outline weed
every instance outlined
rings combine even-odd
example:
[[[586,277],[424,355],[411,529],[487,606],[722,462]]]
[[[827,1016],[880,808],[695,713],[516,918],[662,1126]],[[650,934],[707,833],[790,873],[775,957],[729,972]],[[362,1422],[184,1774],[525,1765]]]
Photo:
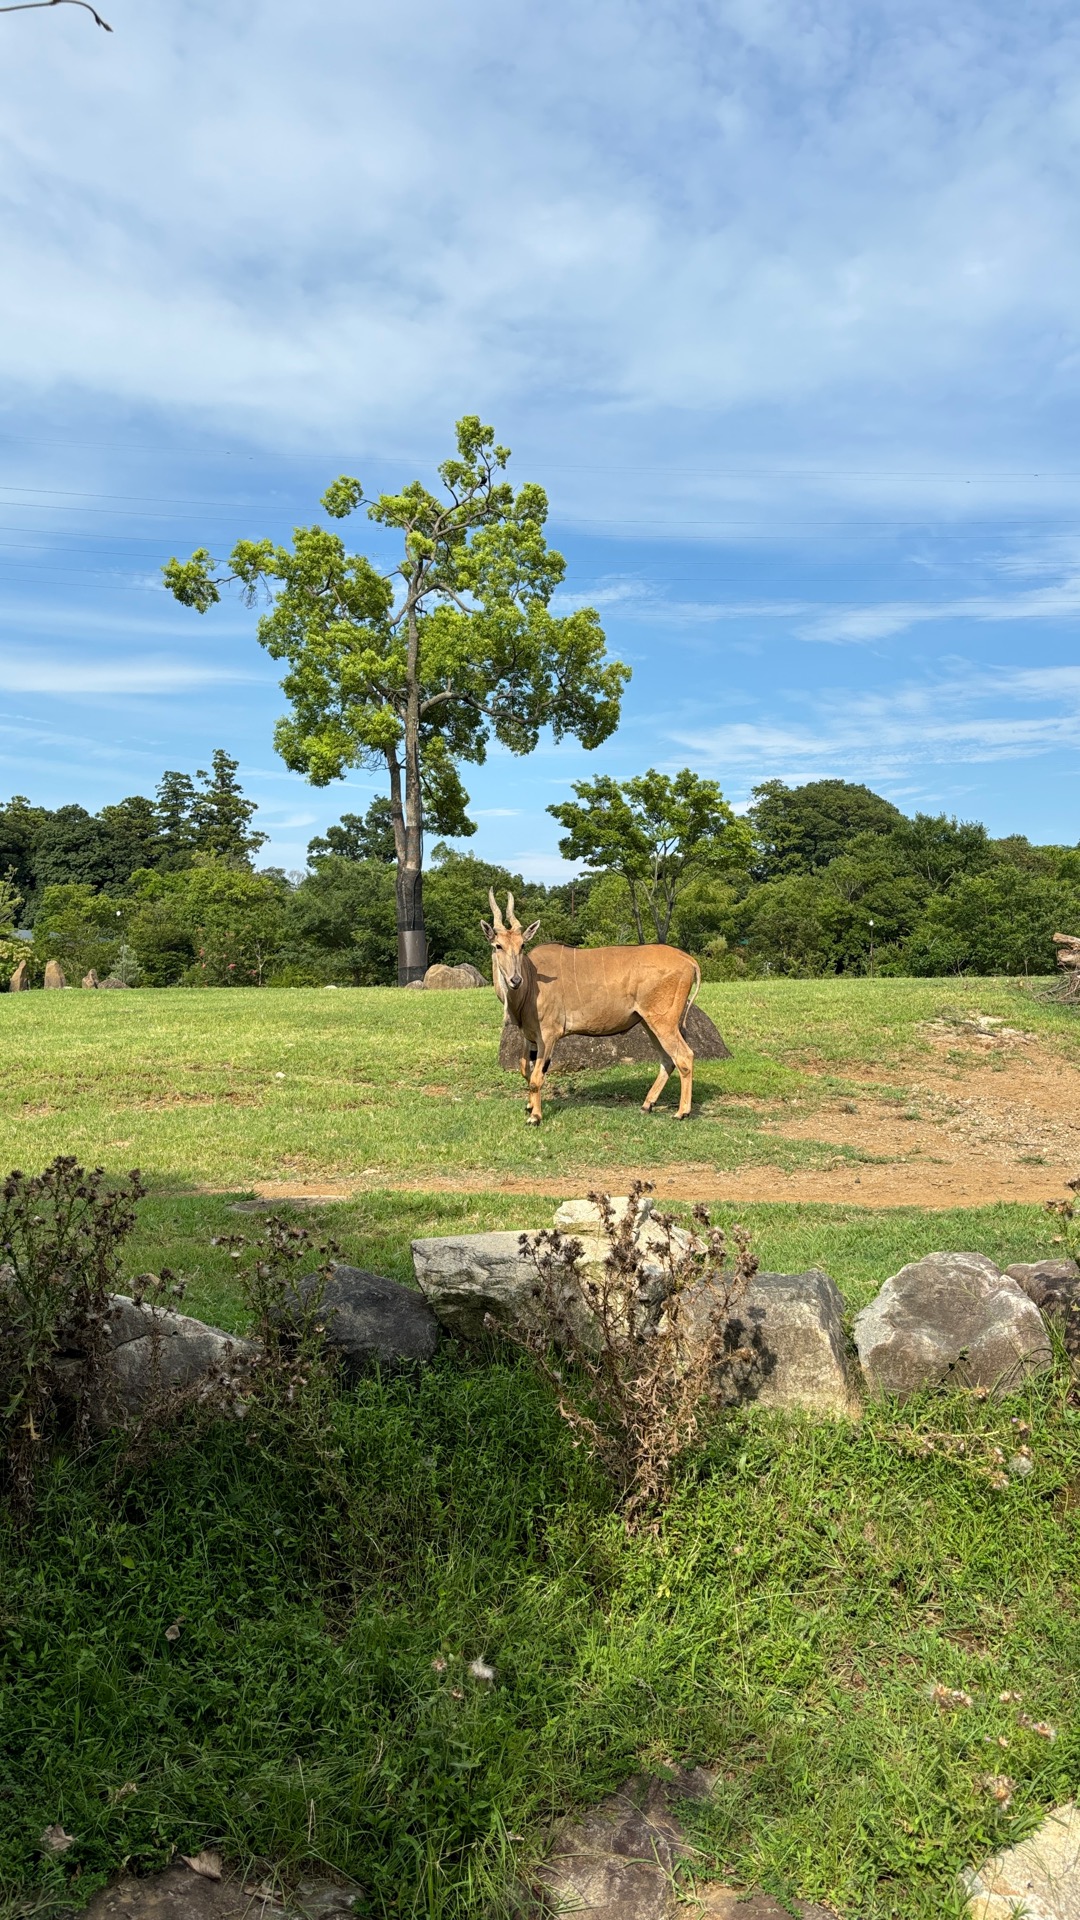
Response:
[[[1077,1216],[1080,1199],[1055,1199],[1045,1202],[1045,1212],[1061,1222],[1061,1232],[1054,1235],[1054,1244],[1061,1247],[1067,1257],[1080,1258],[1080,1227]],[[1066,1182],[1066,1188],[1080,1197],[1080,1175]]]
[[[0,1410],[6,1489],[15,1512],[24,1519],[30,1510],[38,1468],[62,1428],[68,1430],[77,1449],[85,1446],[111,1405],[112,1391],[106,1361],[112,1297],[120,1285],[122,1245],[134,1228],[136,1204],[145,1191],[138,1170],[113,1181],[101,1167],[89,1172],[70,1157],[58,1157],[37,1177],[12,1170],[0,1191]],[[140,1305],[148,1293],[176,1292],[172,1274],[144,1275],[135,1286]]]
[[[533,1260],[535,1320],[520,1330],[492,1327],[522,1347],[557,1396],[560,1413],[616,1486],[627,1531],[633,1532],[668,1501],[676,1463],[699,1442],[706,1419],[730,1398],[734,1380],[753,1361],[752,1349],[735,1343],[732,1314],[757,1266],[746,1232],[737,1226],[729,1230],[735,1262],[728,1270],[729,1240],[702,1205],[692,1211],[699,1233],[686,1234],[669,1214],[642,1218],[641,1199],[652,1183],[635,1181],[620,1219],[606,1193],[591,1193],[608,1251],[602,1262],[585,1264],[583,1243],[553,1230],[521,1238],[522,1257]]]

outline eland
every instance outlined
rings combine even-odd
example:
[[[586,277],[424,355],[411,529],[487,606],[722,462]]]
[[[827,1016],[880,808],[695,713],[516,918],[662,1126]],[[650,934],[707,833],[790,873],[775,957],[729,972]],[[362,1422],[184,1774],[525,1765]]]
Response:
[[[702,980],[698,962],[681,950],[662,944],[582,949],[553,944],[524,949],[539,931],[539,920],[523,929],[515,913],[512,893],[508,893],[506,921],[491,889],[488,894],[494,923],[480,922],[492,950],[493,987],[523,1036],[521,1070],[528,1083],[527,1123],[541,1124],[543,1084],[557,1041],[567,1034],[618,1035],[644,1023],[661,1050],[661,1068],[642,1106],[647,1113],[654,1108],[674,1067],[679,1072],[680,1092],[677,1118],[690,1115],[694,1055],[680,1028]]]

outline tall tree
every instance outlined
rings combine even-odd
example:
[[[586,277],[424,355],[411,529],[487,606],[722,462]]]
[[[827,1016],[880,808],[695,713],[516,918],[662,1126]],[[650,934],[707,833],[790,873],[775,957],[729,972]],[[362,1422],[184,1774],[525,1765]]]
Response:
[[[252,855],[267,841],[268,835],[251,827],[251,821],[258,804],[246,798],[236,777],[239,763],[222,749],[216,749],[212,756],[212,773],[198,768],[196,778],[203,786],[196,792],[193,808],[195,843],[198,851],[233,865],[250,865]]]
[[[322,496],[325,512],[341,520],[365,505],[369,518],[400,536],[400,559],[386,572],[347,548],[339,535],[319,525],[296,529],[291,547],[264,541],[239,541],[222,576],[206,548],[164,567],[165,583],[180,602],[204,612],[220,598],[222,585],[236,580],[250,605],[266,589],[273,605],[259,620],[258,637],[273,658],[288,662],[282,685],[293,711],[276,726],[275,745],[287,764],[323,786],[353,766],[386,767],[395,841],[399,984],[423,977],[427,962],[422,883],[424,825],[454,837],[471,831],[458,766],[483,761],[491,735],[517,755],[532,751],[543,726],[595,748],[616,728],[627,668],[607,657],[598,615],[590,608],[555,617],[549,604],[566,564],[545,542],[547,499],[541,487],[527,484],[516,493],[502,476],[510,455],[475,415],[457,423],[457,454],[439,467],[442,495],[415,481],[401,492],[367,500],[359,481],[342,476]]]
[[[161,864],[171,871],[189,866],[197,844],[196,807],[198,795],[194,780],[189,774],[175,770],[165,770],[156,790],[155,809],[162,848]]]
[[[618,873],[627,884],[638,941],[666,942],[679,894],[694,874],[745,865],[750,857],[750,836],[743,822],[736,818],[716,782],[684,769],[672,777],[652,770],[622,783],[604,775],[591,782],[573,783],[577,801],[552,805],[547,809],[568,831],[559,844],[565,858],[585,861],[592,871]]]

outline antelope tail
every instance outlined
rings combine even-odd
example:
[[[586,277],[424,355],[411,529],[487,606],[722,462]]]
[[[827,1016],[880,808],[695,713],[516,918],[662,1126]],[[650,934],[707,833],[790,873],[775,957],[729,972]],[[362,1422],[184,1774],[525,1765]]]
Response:
[[[687,999],[684,1017],[694,1003],[702,981],[700,965],[695,959],[693,963],[695,968],[695,980]]]

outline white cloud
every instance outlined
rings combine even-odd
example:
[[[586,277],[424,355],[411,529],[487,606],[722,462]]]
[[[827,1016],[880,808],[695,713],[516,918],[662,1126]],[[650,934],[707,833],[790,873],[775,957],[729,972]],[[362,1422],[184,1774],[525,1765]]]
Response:
[[[795,722],[735,722],[697,728],[670,728],[672,742],[695,755],[700,764],[731,771],[750,771],[756,776],[804,780],[829,771],[861,779],[895,779],[920,766],[954,769],[959,765],[1028,759],[1060,750],[1073,751],[1080,726],[1080,668],[1009,669],[995,674],[977,670],[924,682],[910,682],[870,694],[833,689],[811,701],[812,719]],[[1015,706],[1022,703],[1054,703],[1051,712],[1019,714]]]
[[[79,34],[80,18],[4,22],[1,272],[6,291],[0,341],[9,393],[29,397],[92,395],[269,441],[417,451],[466,404],[511,416],[559,480],[562,512],[579,518],[611,511],[625,533],[630,502],[643,525],[693,537],[692,500],[721,520],[740,501],[767,523],[779,503],[824,494],[854,513],[913,498],[957,514],[1031,490],[1031,377],[1047,410],[1074,382],[1080,267],[1073,241],[1080,35],[1070,17],[1038,4],[1019,19],[960,0],[944,33],[936,4],[712,5],[700,10],[558,0],[541,14],[517,0],[484,0],[464,11],[416,0],[407,31],[373,0],[325,0],[318,29],[284,0],[251,9],[181,0],[171,11],[131,7],[113,36]],[[1077,497],[1076,479],[1037,483],[1037,498]]]
[[[76,659],[30,655],[0,650],[0,687],[9,692],[54,694],[62,697],[157,694],[192,690],[200,687],[257,680],[259,676],[240,669],[165,657]]]

